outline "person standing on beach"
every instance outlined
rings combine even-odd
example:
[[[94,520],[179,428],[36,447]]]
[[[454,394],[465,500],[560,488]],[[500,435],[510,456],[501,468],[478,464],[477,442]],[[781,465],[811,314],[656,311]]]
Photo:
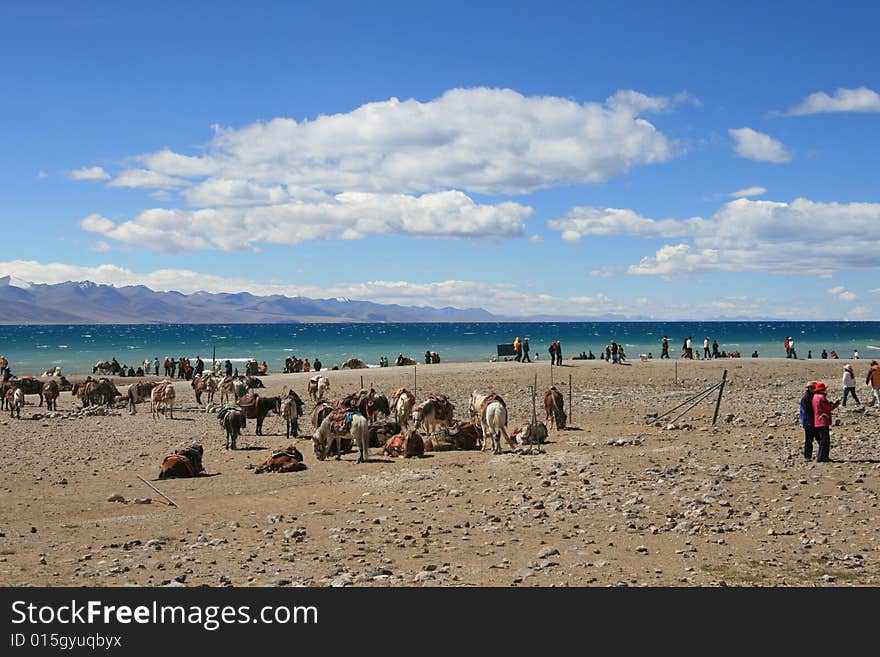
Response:
[[[612,339],[610,348],[611,364],[619,364],[619,347],[616,340]]]
[[[562,354],[561,343],[557,340],[555,344],[556,344],[556,364],[560,366],[562,365]]]
[[[876,360],[872,360],[866,379],[866,385],[870,385],[872,388],[873,398],[871,402],[872,407],[874,405],[880,406],[880,366]]]
[[[789,338],[789,343],[790,357],[794,359],[797,359],[797,354],[795,348],[795,344],[793,338]]]
[[[514,343],[513,343],[515,355],[515,361],[520,362],[522,358],[522,344],[519,337],[516,337]]]
[[[661,355],[661,359],[665,358],[668,359],[670,358],[669,353],[669,343],[668,336],[664,335],[662,340]]]
[[[225,373],[227,377],[231,377],[233,373],[233,370],[232,366],[231,361],[227,359],[224,364],[224,367]]]
[[[8,363],[7,359],[3,356],[0,356],[0,374],[5,375],[6,375],[7,371]]]
[[[173,379],[175,376],[175,371],[177,366],[177,362],[173,357],[170,361],[169,368],[169,377]]]
[[[160,364],[158,358],[159,357],[154,357],[154,364],[153,362],[154,368],[155,376],[159,376],[159,370]]]
[[[718,346],[717,340],[713,340],[712,351],[712,357],[716,359],[720,357],[719,348],[719,344]]]
[[[790,343],[790,338],[788,337],[787,336],[784,342],[784,346],[786,354],[786,358],[790,358],[791,356]]]
[[[826,396],[827,386],[820,382],[815,385],[812,401],[816,439],[819,445],[817,456],[817,462],[830,462],[830,427],[832,423],[832,413],[840,404],[840,402],[829,402]]]
[[[685,342],[685,346],[686,358],[693,359],[692,336],[688,336]]]
[[[550,355],[550,360],[551,364],[555,364],[556,358],[556,343],[557,342],[553,341],[550,346],[548,350],[548,351]]]
[[[200,357],[198,355],[195,367],[195,373],[196,375],[200,375],[203,373],[204,369],[204,363]]]
[[[828,358],[828,354],[826,350],[824,348],[821,355],[822,360],[823,359],[827,359]]]
[[[313,363],[313,368],[315,372],[320,372],[322,365],[321,361],[316,357]],[[386,367],[387,365],[387,358],[386,360]]]
[[[522,362],[527,362],[531,363],[531,360],[529,356],[530,347],[529,342],[529,338],[525,336],[522,346]]]
[[[844,368],[842,379],[843,389],[843,394],[842,407],[846,407],[847,396],[851,395],[855,401],[857,406],[861,406],[861,404],[856,393],[856,388],[853,367],[851,364],[847,364]]]
[[[710,359],[710,339],[707,335],[704,340],[703,351],[703,359]]]
[[[805,392],[800,401],[800,417],[802,426],[804,430],[804,458],[808,461],[812,459],[813,445],[815,437],[814,415],[812,403],[815,382],[812,382],[807,385]]]

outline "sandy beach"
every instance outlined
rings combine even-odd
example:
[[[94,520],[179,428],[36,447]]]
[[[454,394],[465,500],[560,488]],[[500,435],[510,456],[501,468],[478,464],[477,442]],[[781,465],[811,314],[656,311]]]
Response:
[[[174,420],[152,420],[146,404],[132,417],[122,406],[103,416],[71,416],[80,403],[63,392],[54,418],[29,395],[19,421],[2,415],[0,437],[0,584],[7,586],[512,586],[843,586],[880,584],[878,490],[880,486],[880,410],[848,408],[835,412],[830,463],[805,462],[797,405],[807,380],[826,380],[833,400],[841,398],[840,375],[845,361],[765,359],[695,362],[652,361],[616,367],[601,361],[569,361],[553,375],[564,396],[571,429],[552,433],[540,453],[441,452],[414,459],[389,459],[373,448],[369,464],[355,464],[356,453],[319,463],[308,439],[295,440],[309,469],[299,473],[254,475],[253,467],[286,443],[283,420],[271,415],[259,437],[251,420],[235,452],[224,450],[224,435],[214,415],[196,407],[190,382],[175,382],[178,399]],[[418,365],[417,396],[443,391],[455,405],[457,418],[466,419],[470,391],[497,392],[507,401],[512,427],[531,418],[530,386],[537,373],[539,394],[551,385],[548,362]],[[387,396],[401,385],[413,390],[413,367],[328,372],[333,399],[370,384]],[[719,380],[725,367],[729,374],[717,426],[711,427],[713,403],[704,403],[672,429],[649,418]],[[195,441],[205,444],[204,465],[212,477],[154,482],[164,456]],[[263,379],[270,395],[292,387],[305,401],[308,374],[271,374]],[[863,382],[869,361],[854,361],[861,402],[871,399]],[[135,476],[148,479],[179,504],[172,508]],[[120,390],[133,380],[115,379]],[[116,492],[126,501],[107,501]],[[300,428],[312,434],[306,417]]]

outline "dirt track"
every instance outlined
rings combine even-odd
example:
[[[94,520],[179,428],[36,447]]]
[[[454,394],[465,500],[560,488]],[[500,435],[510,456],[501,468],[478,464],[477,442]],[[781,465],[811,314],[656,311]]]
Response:
[[[598,361],[570,361],[554,377],[569,406],[568,375],[573,376],[573,430],[552,433],[541,454],[461,452],[431,453],[420,459],[390,459],[373,450],[370,464],[355,465],[356,452],[335,461],[317,462],[309,440],[297,440],[309,469],[301,473],[255,475],[250,468],[287,443],[281,418],[268,417],[263,438],[254,436],[252,420],[235,453],[223,450],[224,436],[214,416],[196,408],[188,381],[176,384],[179,408],[173,420],[152,420],[145,405],[132,417],[123,408],[106,417],[29,419],[41,410],[30,396],[19,421],[3,415],[0,430],[0,584],[13,586],[230,585],[598,585],[843,585],[880,583],[878,488],[880,484],[880,412],[842,410],[832,436],[831,464],[805,463],[796,416],[802,381],[824,378],[834,400],[840,396],[841,361],[734,360],[678,363],[679,384],[674,383],[674,363],[653,361],[617,367]],[[531,417],[528,387],[538,372],[540,393],[550,385],[548,363],[418,366],[418,393],[447,392],[463,419],[471,390],[496,391],[508,401],[511,427]],[[694,427],[672,430],[644,423],[648,413],[664,410],[719,379],[725,366],[730,376],[717,427],[711,430],[711,405],[707,402],[685,420]],[[180,504],[171,508],[134,476],[155,480],[163,456],[196,440],[204,442],[206,470],[218,476],[154,483]],[[328,373],[333,398],[357,389],[360,377],[387,395],[402,384],[412,389],[413,367]],[[267,394],[293,386],[304,399],[308,374],[266,376]],[[70,393],[63,393],[58,412],[74,409]],[[865,360],[856,362],[856,379],[864,381]],[[106,501],[117,491],[127,502]],[[134,504],[134,498],[151,498],[151,504]],[[867,402],[867,388],[859,385],[860,398]]]

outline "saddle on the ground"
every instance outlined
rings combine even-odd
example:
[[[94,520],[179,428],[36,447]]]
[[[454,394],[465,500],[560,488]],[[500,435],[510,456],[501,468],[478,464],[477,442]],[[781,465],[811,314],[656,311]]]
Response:
[[[288,447],[272,451],[271,458],[276,458],[280,457],[285,456],[292,458],[298,461],[302,461],[303,457],[301,453],[297,450],[295,446],[291,445]]]
[[[393,436],[384,446],[383,452],[388,455],[403,458],[418,457],[423,455],[425,451],[425,446],[422,438],[418,432],[411,430],[409,432]]]

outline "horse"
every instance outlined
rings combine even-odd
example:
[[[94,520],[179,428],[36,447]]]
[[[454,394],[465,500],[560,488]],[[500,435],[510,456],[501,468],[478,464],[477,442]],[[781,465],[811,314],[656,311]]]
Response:
[[[151,393],[157,384],[153,382],[148,382],[142,381],[128,385],[127,392],[128,406],[130,414],[136,414],[136,404],[151,398]]]
[[[544,396],[545,418],[546,423],[552,428],[556,427],[557,430],[565,429],[567,417],[564,410],[564,399],[562,394],[555,386],[551,386],[551,388],[545,392]]]
[[[381,422],[369,423],[369,447],[383,447],[388,440],[394,436],[402,432],[402,428],[399,423],[392,421],[385,421]]]
[[[262,398],[258,395],[253,393],[238,400],[239,405],[242,409],[246,419],[257,419],[257,424],[255,435],[262,435],[262,431],[263,421],[270,411],[280,415],[281,411],[281,397],[268,397]]]
[[[211,374],[206,373],[194,377],[191,384],[195,392],[196,403],[201,405],[201,396],[203,392],[207,394],[207,401],[210,405],[213,401],[218,385],[217,380]]]
[[[11,389],[21,389],[24,396],[27,395],[35,394],[40,396],[40,405],[42,405],[42,396],[43,382],[33,377],[28,376],[20,378],[13,377],[6,380],[3,384],[2,390],[4,397],[7,391]]]
[[[401,388],[392,394],[391,399],[390,413],[401,427],[405,428],[409,428],[413,408],[415,403],[415,399],[414,395],[404,388]]]
[[[173,420],[173,407],[176,396],[173,384],[169,381],[164,381],[155,386],[151,392],[151,414],[153,418],[158,419],[160,407],[161,409],[163,418],[166,418],[166,409]]]
[[[494,393],[486,395],[481,395],[475,390],[470,397],[470,410],[471,416],[479,420],[484,437],[483,446],[484,452],[488,445],[486,438],[491,436],[494,454],[501,454],[501,437],[503,436],[511,448],[516,448],[507,431],[507,411],[506,404],[500,396]]]
[[[293,391],[288,391],[282,398],[280,409],[280,415],[286,420],[286,435],[289,439],[292,429],[294,437],[297,437],[299,432],[298,422],[298,418],[302,416],[303,406],[303,402],[299,396]]]
[[[270,457],[260,465],[255,468],[254,473],[259,474],[266,472],[279,472],[283,473],[303,470],[307,467],[303,462],[303,456],[295,446],[291,445],[282,449],[273,451]]]
[[[96,381],[89,376],[85,381],[80,383],[73,387],[73,395],[81,399],[83,409],[84,408],[91,405],[97,405],[102,404],[109,405],[113,404],[116,399],[121,396],[115,385],[108,378],[103,377]]]
[[[241,377],[237,378],[227,377],[220,383],[221,395],[221,403],[227,403],[231,397],[236,402],[247,394],[249,386],[248,381]]]
[[[24,392],[19,388],[15,388],[13,389],[9,389],[6,393],[6,400],[10,410],[10,418],[15,417],[20,420],[21,407],[24,405]]]
[[[336,422],[337,417],[335,413],[325,417],[316,431],[313,438],[314,450],[318,459],[324,461],[330,449],[329,443],[332,439],[336,449],[336,460],[340,459],[343,437],[350,436],[358,446],[359,452],[357,463],[369,462],[369,425],[367,419],[359,413],[341,410],[343,414],[351,413],[350,426],[341,426]]]
[[[237,439],[246,425],[246,420],[243,412],[235,408],[223,408],[219,414],[219,420],[221,427],[225,428],[226,436],[226,449],[237,450]]]
[[[483,441],[483,435],[481,427],[478,423],[470,422],[463,424],[457,421],[451,426],[441,428],[441,436],[453,444],[456,450],[473,450],[482,447]]]
[[[409,429],[390,438],[383,447],[383,454],[390,456],[404,458],[419,457],[423,455],[426,450],[425,443],[419,433],[414,429]]]
[[[40,406],[45,399],[47,410],[52,411],[57,411],[57,400],[60,394],[58,382],[51,380],[43,384],[40,401]]]
[[[318,375],[311,378],[308,383],[307,390],[310,397],[313,402],[317,402],[319,399],[323,399],[326,392],[328,392],[330,388],[330,382],[328,378],[323,376]]]
[[[317,403],[311,414],[311,421],[313,428],[317,429],[321,423],[334,409],[334,405],[327,401]]]
[[[203,451],[203,446],[199,443],[195,443],[189,447],[181,450],[175,450],[174,454],[168,456],[163,460],[158,477],[158,479],[183,478],[195,477],[204,475],[205,471],[202,463]]]
[[[454,407],[445,395],[434,394],[429,399],[414,407],[411,416],[416,428],[424,428],[427,432],[432,433],[439,427],[448,426],[452,423]]]

